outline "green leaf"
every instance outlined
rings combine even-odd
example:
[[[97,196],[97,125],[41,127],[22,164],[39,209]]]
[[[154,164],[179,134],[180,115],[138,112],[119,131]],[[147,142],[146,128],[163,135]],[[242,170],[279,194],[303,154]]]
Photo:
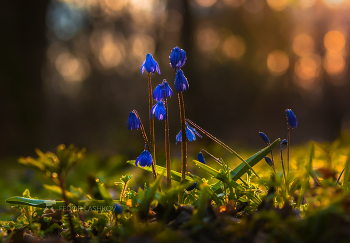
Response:
[[[51,185],[43,184],[43,187],[47,190],[51,192],[58,198],[63,198],[62,193],[62,191],[60,187],[56,185]],[[79,199],[76,196],[76,195],[69,191],[65,190],[66,195],[70,203],[74,201]]]
[[[97,182],[98,189],[102,197],[106,202],[107,205],[113,205],[113,199],[112,197],[105,186],[104,183]]]
[[[26,198],[24,197],[15,196],[10,198],[5,201],[7,203],[18,205],[35,206],[33,207],[44,208],[63,209],[64,206],[65,208],[65,202],[63,201],[47,200]],[[111,205],[107,204],[105,200],[80,200],[77,205],[73,203],[74,206],[79,206],[83,207],[85,206],[100,207],[105,206],[109,206]],[[113,200],[113,203],[120,203],[119,200]],[[90,210],[98,211],[100,210],[93,208]]]
[[[181,182],[181,173],[177,172],[178,171],[171,170],[171,179],[176,181]],[[152,168],[147,166],[144,167],[138,166],[135,165],[135,160],[130,160],[132,161],[127,161],[127,163],[152,173]],[[166,175],[166,168],[158,165],[156,165],[156,170],[157,174],[162,174]],[[188,176],[185,177],[186,181],[188,181],[193,180]]]
[[[270,146],[268,146],[253,155],[246,160],[252,167],[254,166],[260,161],[268,154],[270,153]],[[246,173],[249,169],[249,168],[246,164],[242,162],[242,163],[235,168],[235,169],[230,172],[232,180],[232,181],[236,181]],[[216,193],[221,193],[221,182],[217,182],[212,188]],[[273,149],[279,144],[280,140],[278,137],[271,145],[271,149]]]
[[[221,173],[207,165],[195,160],[193,162],[200,168],[210,174],[217,179],[218,179],[224,183],[225,183],[236,190],[242,191],[243,193],[255,203],[258,205],[261,203],[261,200],[253,194],[249,192],[247,193],[243,187],[239,185],[236,181],[232,180],[229,180],[229,179],[225,174]]]

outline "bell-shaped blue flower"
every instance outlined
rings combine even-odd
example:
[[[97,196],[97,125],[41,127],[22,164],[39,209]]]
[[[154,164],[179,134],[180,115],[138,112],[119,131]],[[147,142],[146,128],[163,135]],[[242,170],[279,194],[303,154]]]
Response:
[[[284,138],[281,142],[282,145],[287,145],[288,143],[289,142],[285,139]]]
[[[198,161],[204,164],[206,164],[203,154],[200,152],[198,154]]]
[[[296,128],[297,126],[297,121],[296,117],[291,109],[288,109],[286,110],[288,123],[292,129]]]
[[[114,210],[113,210],[116,215],[121,214],[123,212],[123,208],[122,207],[119,203],[115,203],[114,206]]]
[[[268,157],[265,156],[265,158],[264,156],[265,160],[267,163],[268,164],[271,166],[273,166],[273,164],[272,160]]]
[[[170,64],[172,68],[180,69],[185,63],[187,58],[186,57],[186,52],[182,49],[178,48],[180,47],[174,47],[169,57],[170,59]]]
[[[136,166],[140,165],[141,167],[150,166],[152,165],[153,160],[151,155],[149,151],[148,150],[144,150],[136,160],[135,164]]]
[[[154,59],[152,55],[149,53],[148,53],[144,62],[142,63],[141,68],[141,74],[143,74],[145,70],[149,73],[155,73],[156,70],[160,75],[161,73],[158,64]]]
[[[173,93],[173,92],[170,87],[167,81],[164,79],[161,85],[160,83],[155,89],[153,93],[153,99],[157,101],[165,100],[164,94],[164,92],[166,97],[172,97]]]
[[[134,111],[133,111],[131,112],[130,112],[127,122],[127,126],[129,130],[136,130],[140,128],[140,121],[139,119],[136,115]]]
[[[151,119],[153,114],[154,114],[157,120],[164,120],[166,116],[166,112],[163,101],[159,101],[152,107],[151,111],[151,115],[150,113]]]
[[[196,188],[197,184],[197,182],[194,182],[192,185],[187,188],[186,187],[186,191],[190,191]]]
[[[267,138],[267,134],[266,136],[263,132],[259,132],[259,134],[264,141],[266,143],[270,143],[270,141],[268,137]]]
[[[186,135],[187,139],[191,142],[195,140],[196,140],[196,135],[200,137],[201,138],[203,137],[193,128],[188,125],[186,121]],[[181,142],[182,140],[182,130],[180,130],[180,131],[176,136],[176,145],[177,143],[177,142]]]
[[[175,88],[177,91],[178,92],[182,92],[187,90],[189,86],[187,79],[184,75],[182,70],[177,70],[175,81]]]

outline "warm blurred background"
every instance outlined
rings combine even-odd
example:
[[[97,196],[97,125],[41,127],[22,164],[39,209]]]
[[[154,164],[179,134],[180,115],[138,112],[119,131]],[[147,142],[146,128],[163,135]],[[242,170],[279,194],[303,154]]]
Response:
[[[38,1],[4,1],[0,9],[1,27],[0,52],[0,160],[8,159],[15,162],[19,156],[34,155],[34,148],[51,151],[60,143],[73,144],[105,158],[115,155],[123,156],[123,160],[134,159],[144,149],[140,132],[127,130],[126,123],[130,111],[136,108],[148,129],[148,110],[147,75],[140,75],[140,66],[148,52],[159,62],[162,75],[154,74],[152,81],[154,87],[165,78],[174,90],[174,72],[169,65],[169,54],[173,47],[179,46],[187,52],[187,61],[183,69],[190,85],[189,90],[184,94],[187,117],[227,143],[247,147],[263,147],[258,131],[263,131],[272,139],[286,136],[285,108],[292,108],[298,119],[298,127],[293,133],[292,142],[302,143],[311,139],[318,141],[331,141],[339,137],[342,131],[350,127],[350,88],[348,64],[350,12],[350,0],[117,0],[42,0]],[[175,136],[180,129],[178,104],[176,94],[170,101],[170,135],[175,143]],[[158,150],[163,153],[164,124],[156,120]],[[180,146],[172,144],[173,156],[180,155]],[[211,142],[205,138],[196,142],[201,147]]]

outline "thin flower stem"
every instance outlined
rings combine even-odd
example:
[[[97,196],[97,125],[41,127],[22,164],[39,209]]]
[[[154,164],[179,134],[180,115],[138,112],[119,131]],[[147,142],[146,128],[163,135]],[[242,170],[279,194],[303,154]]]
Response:
[[[67,210],[66,210],[68,217],[70,228],[71,233],[72,237],[74,243],[78,243],[78,241],[75,236],[76,236],[76,234],[74,228],[72,217],[69,207],[69,203],[66,195],[65,186],[65,182],[62,176],[63,175],[59,175],[58,182],[59,180],[59,185],[61,188],[63,200],[64,200],[65,204]]]
[[[155,149],[155,145],[154,126],[154,120],[153,116],[149,116],[150,130],[150,151],[153,159],[152,168],[155,180],[157,177],[157,176],[155,168],[156,162]],[[149,113],[147,114],[151,114],[151,111],[153,106],[152,87],[151,80],[151,76],[149,72],[148,74],[148,79],[149,97]]]
[[[210,138],[219,144],[227,150],[232,153],[244,163],[246,164],[249,169],[251,169],[254,174],[259,178],[260,178],[259,176],[249,164],[236,152],[228,146],[205,130],[190,120],[188,119],[185,120],[188,122],[203,133]]]
[[[185,112],[184,101],[182,92],[179,92],[178,94],[180,113],[181,128],[182,134],[181,146],[182,160],[182,165],[181,182],[183,183],[185,182],[187,162],[187,144],[186,127]]]
[[[282,146],[280,143],[280,149],[281,163],[284,177],[286,188],[288,195],[289,193],[289,187],[287,183],[286,173],[285,172],[283,160]]]
[[[274,161],[273,154],[271,146],[271,143],[268,143],[270,149],[271,157],[272,162],[274,171],[275,171],[275,165]]]
[[[170,153],[169,128],[168,109],[167,101],[166,96],[164,85],[163,84],[163,88],[165,103],[166,116],[165,119],[165,148],[166,154],[165,152],[166,157],[166,161],[167,179],[167,188],[170,189],[171,187],[171,164]]]
[[[290,161],[289,157],[290,153],[290,138],[291,134],[290,129],[291,131],[290,126],[287,121],[288,126],[288,130],[287,145],[287,175],[289,175]]]
[[[136,110],[133,110],[134,113],[139,120],[140,122],[140,127],[144,140],[145,144],[149,145],[147,146],[150,147],[150,146],[145,130],[142,122],[141,119]]]
[[[221,165],[222,165],[222,161],[221,161],[217,158],[211,154],[207,151],[203,149],[201,149],[201,152],[204,152],[210,156],[217,162]],[[249,185],[241,178],[238,179],[245,184],[247,186]],[[232,171],[229,167],[227,168],[231,171]]]

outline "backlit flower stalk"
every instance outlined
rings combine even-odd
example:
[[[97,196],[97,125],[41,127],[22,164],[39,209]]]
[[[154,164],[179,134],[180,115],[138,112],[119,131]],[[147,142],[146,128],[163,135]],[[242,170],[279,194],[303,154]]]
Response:
[[[188,119],[185,120],[192,125],[207,136],[214,141],[220,145],[233,154],[244,163],[245,163],[248,168],[259,178],[260,178],[259,176],[247,161],[243,159],[240,155],[231,148],[211,134],[202,128],[192,121]]]
[[[136,110],[132,110],[134,111],[130,112],[127,124],[129,130],[138,130],[140,127],[142,133],[145,144],[145,149],[149,150],[149,142],[142,122]],[[149,165],[153,166],[152,167],[152,171],[155,179],[156,177],[157,179],[157,175],[154,163],[153,163]]]
[[[280,143],[280,152],[281,162],[283,173],[284,178],[287,192],[289,195],[289,187],[287,181],[284,165],[283,160],[283,156],[282,149],[283,151],[282,145],[288,145],[288,143],[286,139],[283,139]]]
[[[149,113],[150,115],[153,105],[152,90],[151,77],[151,73],[155,73],[157,70],[158,74],[161,74],[158,64],[153,58],[151,54],[149,53],[148,53],[144,62],[142,63],[141,68],[141,73],[142,75],[145,70],[148,72],[148,79],[149,99]],[[154,124],[154,120],[153,117],[149,117],[150,131],[150,144],[149,148],[151,152],[153,158],[153,162],[154,166],[156,165],[155,148]]]
[[[186,174],[187,162],[187,142],[186,131],[185,110],[184,101],[182,92],[187,90],[189,86],[186,78],[183,73],[183,72],[180,68],[185,64],[186,60],[186,52],[178,47],[174,47],[170,55],[170,63],[171,67],[175,69],[176,73],[175,84],[175,89],[177,90],[178,94],[179,106],[180,112],[181,134],[182,135],[181,140],[182,167],[181,172],[181,182],[184,183]]]
[[[266,134],[262,133],[264,132],[259,132],[260,137],[261,137],[266,144],[268,144],[268,145],[270,149],[271,158],[272,162],[272,166],[275,172],[275,165],[274,161],[273,154],[270,141]]]
[[[288,131],[287,144],[287,175],[289,174],[289,170],[290,164],[289,160],[290,148],[290,137],[291,129],[293,129],[297,127],[297,121],[296,117],[291,109],[286,109],[287,127]]]
[[[153,93],[153,99],[157,101],[159,101],[164,100],[165,112],[166,113],[165,118],[165,149],[166,161],[167,181],[167,189],[171,188],[171,169],[170,148],[169,127],[168,108],[167,101],[167,97],[172,97],[173,93],[166,80],[164,79],[162,84],[159,84],[156,88]]]

